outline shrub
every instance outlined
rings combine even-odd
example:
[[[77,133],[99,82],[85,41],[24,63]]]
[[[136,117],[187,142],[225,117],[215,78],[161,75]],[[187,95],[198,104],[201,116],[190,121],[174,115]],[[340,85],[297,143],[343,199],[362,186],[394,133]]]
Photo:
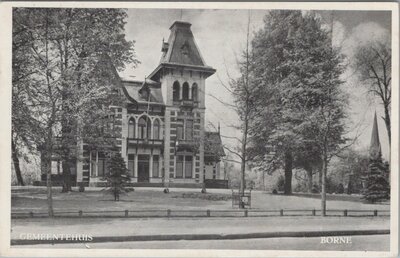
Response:
[[[366,189],[364,190],[364,194],[363,198],[372,203],[381,200],[385,199],[389,199],[390,186],[387,180],[387,175],[388,167],[383,164],[381,157],[370,160],[370,163],[368,168],[367,183]]]
[[[277,182],[276,187],[280,192],[284,191],[285,179],[283,175],[280,175]]]
[[[130,180],[124,159],[122,158],[120,153],[116,153],[110,160],[109,163],[108,172],[105,177],[107,181],[107,187],[105,190],[113,194],[115,201],[119,201],[120,194],[131,191],[130,189],[126,188],[126,185]]]
[[[318,185],[314,184],[313,183],[312,192],[313,193],[319,193],[320,191],[320,187]]]
[[[343,194],[344,192],[344,188],[343,183],[342,185],[341,183],[337,185],[336,190],[335,192],[339,194]]]

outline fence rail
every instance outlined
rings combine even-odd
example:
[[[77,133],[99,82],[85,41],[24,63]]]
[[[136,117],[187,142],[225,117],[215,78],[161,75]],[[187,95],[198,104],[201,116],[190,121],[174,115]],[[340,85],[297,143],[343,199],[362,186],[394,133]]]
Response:
[[[321,210],[313,209],[287,209],[273,210],[251,209],[214,210],[207,209],[189,210],[154,209],[150,210],[114,210],[110,211],[96,210],[54,210],[54,217],[73,218],[138,218],[156,218],[193,217],[261,217],[284,216],[316,216],[321,215]],[[344,209],[342,210],[334,209],[325,211],[327,216],[357,217],[358,216],[390,216],[390,210],[350,210]],[[48,217],[48,213],[43,211],[15,211],[10,213],[13,219],[32,218],[41,218]]]

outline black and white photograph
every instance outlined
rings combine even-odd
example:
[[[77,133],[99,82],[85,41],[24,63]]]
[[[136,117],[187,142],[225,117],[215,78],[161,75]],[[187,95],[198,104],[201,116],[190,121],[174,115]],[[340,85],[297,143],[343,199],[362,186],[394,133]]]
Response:
[[[395,257],[398,250],[398,5],[394,3],[354,5],[342,2],[336,5],[290,3],[249,5],[229,3],[196,5],[192,3],[147,4],[121,3],[29,4],[9,2],[1,5],[8,41],[2,38],[2,82],[1,105],[9,119],[3,119],[1,152],[2,174],[2,229],[8,237],[1,252],[10,256],[106,256],[175,257],[193,256],[200,257],[255,257],[280,256],[278,252],[291,251],[291,256],[302,257],[315,251],[319,255],[352,256]]]

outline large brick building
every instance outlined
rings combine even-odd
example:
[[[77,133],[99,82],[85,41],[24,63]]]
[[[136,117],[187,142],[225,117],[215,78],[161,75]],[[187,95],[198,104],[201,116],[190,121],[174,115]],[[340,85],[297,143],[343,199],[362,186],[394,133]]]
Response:
[[[127,165],[131,178],[131,182],[135,184],[171,185],[200,186],[204,179],[215,179],[224,178],[220,174],[220,159],[224,154],[219,132],[205,132],[205,95],[206,79],[217,71],[206,64],[200,53],[193,36],[190,23],[175,21],[170,28],[171,32],[167,42],[162,42],[162,55],[159,64],[144,81],[118,80],[118,87],[125,100],[124,104],[113,108],[115,119],[115,130],[120,130],[117,140],[119,150]],[[83,159],[78,159],[76,166],[72,171],[74,182],[83,182],[87,185],[99,185],[107,170],[107,159],[105,153],[94,150],[87,150],[81,142]]]

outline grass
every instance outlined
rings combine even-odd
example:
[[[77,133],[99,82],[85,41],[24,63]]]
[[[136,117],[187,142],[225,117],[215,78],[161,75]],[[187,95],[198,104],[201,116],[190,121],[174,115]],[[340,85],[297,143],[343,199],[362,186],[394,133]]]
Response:
[[[61,193],[61,187],[54,187],[53,192],[53,205],[55,210],[69,210],[74,211],[81,210],[85,211],[136,210],[164,209],[179,210],[221,210],[232,209],[231,190],[227,189],[207,189],[207,193],[204,194],[200,193],[201,189],[179,189],[171,188],[168,194],[163,193],[163,188],[135,188],[135,191],[126,193],[120,197],[120,201],[115,202],[112,195],[100,190],[103,188],[88,189],[84,192],[75,191],[68,193]],[[281,195],[274,195],[259,191],[252,191],[252,209],[276,210],[283,209],[301,209],[305,210],[318,209],[321,207],[320,200],[316,195],[311,197],[293,195],[289,196]],[[11,207],[13,211],[47,211],[47,206],[46,187],[12,187],[12,194]],[[356,199],[342,200],[327,200],[327,210],[337,209],[341,210],[345,209],[354,210],[390,210],[390,203],[372,204],[364,203]]]

